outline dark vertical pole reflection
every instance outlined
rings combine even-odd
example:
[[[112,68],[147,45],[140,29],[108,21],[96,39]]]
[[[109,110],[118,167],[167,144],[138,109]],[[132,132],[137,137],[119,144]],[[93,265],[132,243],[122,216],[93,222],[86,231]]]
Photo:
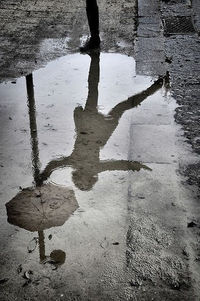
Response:
[[[40,262],[42,262],[46,259],[45,252],[45,246],[44,235],[44,231],[38,231],[39,241],[39,250]]]
[[[30,74],[26,76],[26,84],[27,92],[28,104],[29,112],[30,130],[31,138],[32,154],[32,158],[33,174],[36,186],[40,186],[40,176],[39,178],[40,172],[40,167],[39,154],[38,141],[37,132],[36,115],[36,111],[34,93],[33,76],[34,75]]]
[[[36,114],[36,110],[34,94],[33,76],[34,75],[30,74],[26,76],[26,81],[27,95],[28,101],[27,101],[29,112],[30,131],[31,137],[32,157],[32,161],[33,175],[36,186],[40,186],[40,168],[39,153],[38,140],[37,131]],[[39,249],[40,261],[42,262],[46,258],[45,253],[45,252],[44,231],[38,231],[39,241]]]

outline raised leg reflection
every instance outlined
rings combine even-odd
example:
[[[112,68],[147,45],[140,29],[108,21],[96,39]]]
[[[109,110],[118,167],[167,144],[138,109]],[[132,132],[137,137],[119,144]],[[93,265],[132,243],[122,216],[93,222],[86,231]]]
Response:
[[[97,107],[98,101],[98,90],[100,67],[99,68],[100,53],[96,52],[91,54],[91,61],[88,80],[88,96],[86,102],[85,108],[78,106],[74,111],[74,119],[77,135],[73,151],[71,155],[67,157],[61,157],[48,163],[46,167],[40,176],[42,181],[46,180],[54,170],[66,166],[70,166],[74,169],[73,174],[73,180],[75,185],[82,190],[90,190],[96,182],[98,178],[98,173],[105,171],[116,170],[127,170],[138,171],[141,169],[151,170],[148,167],[140,163],[126,160],[115,160],[101,161],[99,158],[100,154],[100,150],[107,142],[118,125],[120,118],[124,112],[137,106],[149,96],[153,94],[161,88],[164,80],[161,78],[156,81],[148,88],[144,91],[133,96],[115,106],[108,115],[104,115],[98,111]]]

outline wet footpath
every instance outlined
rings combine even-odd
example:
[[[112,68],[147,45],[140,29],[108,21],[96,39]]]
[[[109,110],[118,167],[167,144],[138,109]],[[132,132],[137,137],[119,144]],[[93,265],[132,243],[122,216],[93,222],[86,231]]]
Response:
[[[88,34],[84,2],[29,0],[14,1],[9,0],[0,2],[1,31],[0,42],[0,213],[0,301],[26,300],[129,301],[198,301],[200,297],[200,279],[199,158],[199,108],[198,98],[200,94],[199,67],[199,1],[121,1],[119,5],[113,0],[99,2],[102,48],[85,54],[79,53],[79,45],[84,42]]]

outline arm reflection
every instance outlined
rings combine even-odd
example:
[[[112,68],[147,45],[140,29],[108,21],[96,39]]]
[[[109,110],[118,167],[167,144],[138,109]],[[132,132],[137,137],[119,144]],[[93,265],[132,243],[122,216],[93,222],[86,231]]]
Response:
[[[100,161],[100,150],[107,142],[112,135],[118,124],[120,119],[124,112],[139,105],[148,97],[152,95],[162,87],[163,81],[161,77],[145,90],[137,94],[118,104],[110,111],[109,115],[104,115],[97,111],[98,99],[98,89],[100,69],[100,52],[93,52],[91,55],[91,61],[88,79],[88,96],[86,102],[85,108],[78,106],[74,111],[74,120],[77,134],[74,148],[70,156],[64,158],[64,156],[49,162],[44,170],[40,175],[41,181],[46,180],[54,170],[68,166],[72,167],[74,170],[72,176],[74,184],[81,190],[90,190],[98,180],[98,173],[105,171],[122,170],[127,170],[138,171],[141,169],[152,170],[139,162],[134,162],[126,160],[118,160]]]

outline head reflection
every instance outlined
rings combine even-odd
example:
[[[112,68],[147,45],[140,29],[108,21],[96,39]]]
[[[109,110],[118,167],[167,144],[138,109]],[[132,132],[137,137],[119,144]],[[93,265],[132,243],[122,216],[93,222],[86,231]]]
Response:
[[[72,173],[72,177],[74,184],[75,182],[76,187],[83,191],[86,191],[91,190],[94,185],[97,181],[98,179],[98,175],[94,175],[86,172],[83,171],[85,170],[81,170],[81,171],[77,169],[78,170],[73,171]]]
[[[110,160],[104,161],[100,160],[100,150],[104,147],[108,140],[112,135],[118,124],[120,119],[124,112],[139,105],[149,96],[153,94],[161,88],[164,80],[160,78],[156,81],[148,88],[140,93],[130,97],[116,105],[107,115],[104,115],[98,111],[98,88],[100,73],[100,54],[97,50],[90,53],[91,60],[88,81],[88,94],[85,107],[79,106],[74,109],[74,120],[76,131],[76,139],[73,150],[70,156],[58,158],[49,162],[46,167],[40,175],[40,181],[42,182],[48,178],[54,170],[68,166],[74,169],[72,176],[75,186],[81,190],[91,190],[98,179],[98,174],[105,171],[126,170],[138,171],[141,169],[145,169],[149,170],[151,169],[139,162],[124,160]]]

